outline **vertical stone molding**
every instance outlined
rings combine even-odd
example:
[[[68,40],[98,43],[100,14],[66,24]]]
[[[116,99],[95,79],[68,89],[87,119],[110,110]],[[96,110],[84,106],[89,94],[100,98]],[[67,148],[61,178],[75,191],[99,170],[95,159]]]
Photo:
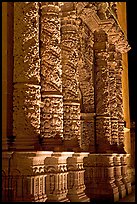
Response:
[[[108,59],[108,63],[107,61],[109,68],[109,87],[110,97],[109,102],[110,106],[111,122],[111,142],[112,146],[117,146],[119,142],[118,137],[118,125],[117,108],[117,104],[116,85],[116,68],[117,64],[115,58],[115,53],[116,53],[115,49],[115,45],[110,43],[108,45],[108,52],[109,56]],[[118,150],[116,148],[112,150],[115,152]]]
[[[108,45],[107,39],[107,35],[103,30],[99,30],[94,32],[94,46],[95,66],[95,95],[96,117],[96,131],[97,151],[100,152],[110,152],[111,136],[111,125],[110,110],[110,106],[109,99],[110,101],[109,86],[109,68],[107,63],[108,57],[107,47]]]
[[[41,2],[40,13],[40,45],[41,67],[41,94],[42,98],[41,119],[41,136],[43,149],[53,149],[56,145],[56,139],[59,146],[63,137],[63,108],[62,85],[62,70],[61,59],[60,36],[60,30],[61,26],[60,17],[60,3],[56,2]]]
[[[47,202],[69,202],[69,200],[67,197],[68,190],[67,183],[67,178],[68,174],[67,167],[67,158],[71,156],[74,153],[68,152],[64,153],[66,152],[58,153],[60,152],[56,152],[52,154],[52,156],[45,159],[45,169],[47,173],[47,182],[46,186],[48,199],[47,198]]]
[[[126,196],[126,190],[125,185],[122,180],[121,166],[120,155],[118,154],[117,153],[114,157],[114,171],[115,183],[118,188],[121,199],[122,198]]]
[[[77,70],[79,58],[78,53],[79,55],[78,45],[79,41],[77,27],[76,15],[76,11],[74,7],[74,3],[65,2],[62,8],[61,30],[61,42],[62,64],[62,72],[63,88],[62,86],[63,92],[63,96],[64,104],[63,102],[64,116],[64,140],[69,143],[69,146],[79,148],[80,144],[81,144],[80,125],[80,97],[79,84],[77,74]],[[77,141],[74,145],[72,141],[70,140],[73,140]],[[72,131],[69,131],[68,133],[68,129]]]
[[[130,194],[132,191],[131,183],[128,177],[127,170],[127,163],[126,158],[127,160],[127,155],[125,154],[120,154],[121,168],[122,180],[125,185],[127,193],[128,194]]]
[[[95,145],[94,136],[94,118],[89,116],[94,115],[95,110],[94,105],[94,74],[93,63],[94,53],[93,48],[94,40],[94,36],[93,34],[86,24],[81,20],[78,31],[80,42],[80,49],[79,53],[80,59],[78,65],[78,73],[80,89],[81,96],[80,100],[81,108],[81,148],[85,151],[92,151],[94,152]]]
[[[117,99],[117,106],[118,122],[118,131],[119,147],[119,153],[125,153],[124,146],[124,116],[123,107],[122,90],[122,69],[123,71],[122,62],[122,54],[119,52],[117,52],[116,57],[117,66],[116,69],[116,87],[117,93],[116,91]]]
[[[67,159],[68,178],[68,192],[67,197],[69,198],[70,202],[88,202],[90,201],[88,197],[86,196],[85,192],[84,175],[84,171],[85,171],[83,167],[83,158],[89,155],[87,154],[89,153],[74,153],[72,156]]]
[[[102,201],[102,199],[105,200],[114,202],[119,200],[119,196],[118,187],[115,185],[114,180],[115,182],[114,173],[114,166],[113,159],[114,155],[112,154],[89,154],[88,157],[85,157],[84,160],[85,178],[86,194],[90,199],[91,203],[93,201]]]
[[[41,88],[39,84],[40,82],[40,71],[39,48],[39,17],[38,13],[39,11],[39,7],[37,2],[14,2],[14,76],[13,81],[14,85],[13,96],[13,136],[16,138],[15,143],[15,149],[23,149],[27,150],[31,149],[35,149],[38,142],[38,137],[40,133],[40,102],[41,98],[40,91]]]

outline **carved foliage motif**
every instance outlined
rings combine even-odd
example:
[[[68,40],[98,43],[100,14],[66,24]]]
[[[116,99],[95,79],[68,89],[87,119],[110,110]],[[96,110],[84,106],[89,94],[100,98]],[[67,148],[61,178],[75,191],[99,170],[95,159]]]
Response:
[[[65,139],[66,139],[70,140],[68,139],[76,138],[80,139],[81,130],[80,127],[81,126],[80,121],[80,104],[78,103],[67,103],[69,104],[64,104],[63,108],[64,110],[64,135]]]
[[[41,133],[46,137],[55,137],[56,135],[57,134],[63,137],[63,100],[62,96],[51,96],[46,95],[43,100],[44,106],[41,111],[42,116],[41,119]]]
[[[25,2],[17,3],[19,2],[14,2],[14,82],[27,82],[31,83],[32,82],[39,83],[40,81],[40,69],[39,50],[39,18],[38,11],[39,7],[38,6],[38,2]]]
[[[41,80],[42,92],[45,91],[62,91],[62,83],[61,78],[62,74],[61,63],[61,58],[60,41],[60,25],[59,10],[59,6],[50,4],[45,4],[43,1],[41,4],[41,30],[40,34],[41,46],[40,53],[41,51]]]
[[[40,134],[40,101],[41,97],[40,92],[40,86],[36,85],[24,84],[15,84],[14,86],[13,105],[13,128],[14,136],[15,136],[19,137],[22,136],[22,132],[25,136],[26,138],[27,139],[29,135],[29,138],[36,137],[36,135]]]
[[[62,66],[63,76],[62,81],[63,79],[63,94],[64,100],[68,99],[71,100],[73,99],[78,100],[79,98],[79,92],[77,74],[78,56],[78,44],[79,40],[78,39],[77,28],[75,24],[75,21],[76,15],[74,12],[74,17],[72,16],[71,18],[69,15],[68,19],[62,18],[61,38],[62,60]]]
[[[98,32],[95,32],[95,42],[94,46],[95,60],[95,77],[96,89],[95,93],[96,103],[96,112],[99,114],[109,114],[109,76],[109,71],[107,63],[108,58],[108,54],[106,49],[107,43],[107,37],[103,30]]]
[[[78,71],[80,87],[81,92],[82,96],[82,112],[94,112],[94,94],[93,75],[93,36],[91,32],[88,28],[83,22],[82,25],[79,26],[80,47],[80,52],[81,58],[78,67]]]
[[[111,121],[109,117],[105,118],[97,118],[96,123],[96,129],[97,143],[100,144],[104,143],[104,139],[106,142],[106,140],[110,142],[111,142],[111,136],[110,138],[111,132]]]

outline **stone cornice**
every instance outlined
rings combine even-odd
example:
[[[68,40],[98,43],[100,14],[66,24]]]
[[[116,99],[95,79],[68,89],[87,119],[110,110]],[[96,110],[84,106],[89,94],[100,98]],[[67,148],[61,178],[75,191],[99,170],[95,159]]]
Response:
[[[97,13],[97,6],[95,2],[91,3],[85,2],[87,3],[79,2],[78,2],[76,7],[77,9],[77,17],[83,20],[84,24],[85,22],[86,24],[92,32],[102,29],[108,34],[108,38],[109,42],[115,44],[117,50],[122,53],[128,52],[130,49],[130,47],[124,33],[119,24],[117,20],[116,21],[116,16],[111,13],[110,13],[111,17],[112,18],[107,18],[106,14],[105,16],[102,20]],[[111,9],[109,7],[105,9],[109,12],[110,12],[111,12]],[[107,3],[106,5],[108,6]]]

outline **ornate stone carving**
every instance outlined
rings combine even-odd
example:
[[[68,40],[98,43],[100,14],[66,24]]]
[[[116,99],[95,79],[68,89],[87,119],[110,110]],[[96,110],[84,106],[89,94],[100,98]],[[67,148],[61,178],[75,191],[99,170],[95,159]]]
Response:
[[[80,114],[80,104],[78,103],[74,103],[70,102],[66,103],[64,101],[63,111],[64,109],[64,138],[67,140],[69,140],[77,138],[79,142],[80,140],[81,142],[81,131]]]
[[[81,23],[81,24],[79,27],[80,46],[80,51],[79,56],[80,54],[80,60],[78,64],[78,70],[79,82],[81,94],[81,111],[89,113],[94,112],[94,90],[93,71],[93,43],[94,37],[93,35],[87,26],[83,23]]]
[[[25,149],[27,148],[32,149],[36,148],[36,144],[38,143],[38,137],[40,133],[40,102],[41,98],[40,91],[40,86],[38,85],[34,85],[23,83],[18,83],[14,85],[13,101],[14,99],[13,106],[13,133],[16,138],[15,145],[17,149]]]
[[[41,109],[41,136],[43,148],[48,148],[48,144],[49,145],[55,146],[55,141],[47,141],[48,138],[55,139],[59,139],[63,138],[63,108],[62,85],[62,72],[61,59],[60,36],[60,30],[61,26],[60,17],[60,3],[52,2],[54,3],[45,2],[41,2],[41,10],[40,21],[41,25],[40,34],[40,38],[41,44],[40,43],[41,66],[41,89],[42,99],[43,105]],[[49,147],[53,149],[55,147]]]
[[[58,136],[63,137],[63,103],[62,96],[60,95],[46,95],[43,100],[44,106],[41,111],[42,116],[41,119],[41,133],[44,137],[49,138],[51,137],[52,138],[56,137],[58,133]]]
[[[14,1],[14,77],[13,82],[14,80],[13,103],[13,133],[16,138],[15,145],[17,149],[32,149],[36,148],[36,143],[38,143],[38,136],[40,133],[40,99],[41,101],[40,88],[41,88],[39,84],[40,80],[40,71],[39,48],[39,17],[38,12],[39,8],[37,2],[23,2],[19,3]]]
[[[120,195],[122,198],[125,197],[126,193],[126,190],[125,185],[122,180],[121,169],[120,155],[116,155],[115,157],[114,155],[114,169],[115,183],[118,187]]]
[[[47,173],[47,183],[46,185],[48,200],[46,201],[51,202],[69,202],[68,198],[67,197],[68,190],[67,185],[67,174],[68,176],[67,167],[67,160],[66,162],[67,157],[72,155],[72,153],[68,153],[63,152],[61,153],[55,152],[57,153],[53,153],[52,156],[45,159],[45,169]]]
[[[94,114],[92,113],[81,113],[81,146],[84,151],[95,152],[95,143],[94,128],[95,130]]]
[[[63,105],[64,115],[64,139],[70,141],[73,139],[78,141],[80,146],[80,101],[79,103],[80,98],[79,85],[77,74],[77,70],[79,57],[78,45],[79,41],[76,22],[76,11],[74,10],[73,3],[71,4],[64,3],[64,5],[62,8],[61,32],[61,40],[62,62],[62,71],[63,93],[63,97],[64,101]]]
[[[122,155],[121,153],[120,155],[121,169],[122,181],[125,185],[127,194],[130,194],[132,191],[131,182],[129,180],[127,172],[127,163],[126,158],[127,160],[127,155],[125,154]]]
[[[114,171],[113,156],[111,153],[110,155],[106,154],[89,154],[87,158],[86,156],[84,159],[85,177],[85,183],[86,189],[85,191],[88,197],[89,196],[91,200],[91,201],[98,200],[96,201],[101,200],[102,196],[104,197],[102,198],[112,201],[117,201],[119,200],[119,196],[118,187],[115,185],[114,180]]]
[[[40,81],[40,69],[39,50],[39,17],[38,13],[39,9],[38,2],[25,2],[17,3],[19,2],[14,2],[14,77],[13,81],[16,82],[23,82],[38,84]]]
[[[86,195],[84,191],[85,191],[84,178],[84,171],[85,171],[83,167],[83,158],[89,154],[79,153],[74,153],[72,156],[67,159],[68,178],[68,192],[67,196],[70,200],[70,202],[89,202],[89,198]]]
[[[61,92],[62,90],[62,84],[61,75],[62,77],[61,59],[60,40],[60,22],[59,13],[60,9],[59,5],[56,5],[42,2],[41,5],[41,10],[40,21],[41,25],[40,36],[41,44],[40,48],[41,58],[41,80],[42,92],[51,91],[56,91]]]

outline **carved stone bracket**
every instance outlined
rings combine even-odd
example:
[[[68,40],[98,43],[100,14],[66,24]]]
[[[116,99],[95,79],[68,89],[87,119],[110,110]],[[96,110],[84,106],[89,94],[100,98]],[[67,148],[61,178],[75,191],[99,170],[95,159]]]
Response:
[[[78,11],[78,15],[88,26],[94,33],[95,29],[96,31],[102,29],[107,33],[111,42],[116,45],[117,49],[118,50],[122,53],[127,52],[129,51],[130,47],[121,28],[118,23],[118,20],[115,19],[116,15],[114,15],[111,14],[116,12],[114,11],[113,13],[112,5],[110,9],[110,6],[108,2],[98,2],[88,3],[84,5],[80,4],[81,2],[77,4]],[[111,15],[111,19],[110,17]]]

